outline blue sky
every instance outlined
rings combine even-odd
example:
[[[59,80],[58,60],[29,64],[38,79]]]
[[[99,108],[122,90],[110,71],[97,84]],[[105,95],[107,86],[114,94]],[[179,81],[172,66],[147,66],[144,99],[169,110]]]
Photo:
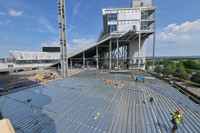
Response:
[[[57,5],[56,0],[0,0],[0,58],[3,57],[6,51],[7,55],[9,50],[27,51],[41,51],[41,46],[59,46],[59,37]],[[157,20],[156,43],[156,56],[179,56],[200,55],[200,7],[199,9],[200,1],[198,0],[187,1],[179,0],[153,0],[153,4],[157,6]],[[117,7],[129,7],[132,1],[133,0],[66,0],[67,26],[67,31],[68,47],[70,51],[76,51],[84,47],[95,43],[101,31],[103,25],[102,22],[102,8]],[[152,37],[150,37],[147,42],[147,56],[152,56]]]

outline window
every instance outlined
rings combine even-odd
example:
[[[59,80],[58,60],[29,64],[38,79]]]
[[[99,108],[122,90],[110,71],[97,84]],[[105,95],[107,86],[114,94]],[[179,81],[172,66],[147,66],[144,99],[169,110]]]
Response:
[[[137,58],[136,62],[138,65],[139,61],[138,63],[139,60]]]
[[[143,59],[141,59],[141,64],[143,64]]]
[[[110,32],[118,31],[117,30],[117,25],[111,25],[110,28]]]
[[[117,14],[108,14],[108,21],[117,20]]]

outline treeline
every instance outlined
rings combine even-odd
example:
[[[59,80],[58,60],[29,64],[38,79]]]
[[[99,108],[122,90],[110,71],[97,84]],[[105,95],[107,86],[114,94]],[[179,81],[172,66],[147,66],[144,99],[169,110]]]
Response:
[[[154,70],[157,73],[161,73],[167,76],[170,75],[171,75],[180,79],[188,80],[189,79],[194,82],[200,84],[200,63],[198,63],[194,61],[189,60],[185,61],[174,62],[169,60],[163,60],[159,61],[155,61],[155,66],[156,66]],[[147,61],[146,64],[147,69],[152,63],[151,61]],[[194,70],[197,73],[192,74]]]

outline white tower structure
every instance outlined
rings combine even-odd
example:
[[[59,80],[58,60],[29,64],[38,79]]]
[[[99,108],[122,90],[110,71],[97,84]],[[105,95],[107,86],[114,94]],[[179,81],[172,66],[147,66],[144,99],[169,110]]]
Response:
[[[119,58],[120,60],[119,53],[120,53],[119,48],[123,46],[125,44],[122,44],[126,42],[128,43],[127,47],[128,47],[126,52],[128,53],[127,57],[128,61],[127,63],[129,69],[137,68],[141,69],[145,69],[146,45],[146,39],[150,36],[148,35],[154,34],[155,36],[155,23],[156,7],[152,6],[152,0],[139,0],[137,1],[133,1],[131,4],[130,8],[113,8],[103,9],[103,21],[104,27],[101,34],[99,38],[99,42],[108,37],[111,37],[110,41],[110,47],[111,51],[110,52],[111,54],[113,41],[116,42],[116,48],[117,50],[115,58],[117,59],[117,68],[119,68]],[[111,62],[113,58],[110,53],[110,69],[112,64]],[[154,39],[154,45],[155,43],[155,37]]]

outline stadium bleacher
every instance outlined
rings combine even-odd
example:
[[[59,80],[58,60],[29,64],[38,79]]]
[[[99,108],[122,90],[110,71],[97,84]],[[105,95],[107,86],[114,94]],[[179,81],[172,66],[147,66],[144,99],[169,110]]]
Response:
[[[12,56],[17,60],[19,61],[22,60],[20,61],[24,60],[22,61],[35,60],[60,60],[60,53],[58,52],[59,53],[51,52],[53,53],[47,52],[33,52],[17,51],[9,51]]]

